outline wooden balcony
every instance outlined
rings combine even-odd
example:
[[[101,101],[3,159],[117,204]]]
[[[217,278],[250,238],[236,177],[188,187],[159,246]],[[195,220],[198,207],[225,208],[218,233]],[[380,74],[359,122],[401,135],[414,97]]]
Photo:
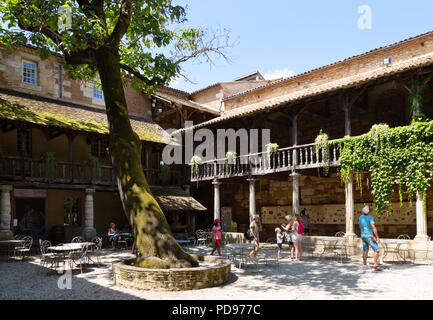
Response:
[[[272,155],[266,152],[237,156],[228,163],[225,159],[217,159],[200,163],[197,169],[191,168],[190,180],[196,182],[217,179],[223,179],[239,177],[260,176],[281,172],[297,171],[306,169],[321,168],[327,166],[340,166],[339,158],[341,151],[337,145],[330,145],[328,149],[328,160],[325,164],[324,150],[322,148],[317,156],[314,144],[309,144],[297,146],[278,149],[278,151]]]
[[[112,166],[99,165],[95,167],[84,163],[56,162],[53,169],[49,170],[40,159],[34,159],[22,157],[15,157],[7,156],[0,160],[0,180],[15,181],[39,183],[73,185],[116,187],[117,183]],[[156,169],[143,169],[149,185],[180,185],[185,182],[180,171],[170,170],[169,175],[161,176],[160,170]]]

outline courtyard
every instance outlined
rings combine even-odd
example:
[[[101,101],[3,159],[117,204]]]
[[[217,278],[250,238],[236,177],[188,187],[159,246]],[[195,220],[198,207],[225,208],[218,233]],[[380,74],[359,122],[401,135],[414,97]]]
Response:
[[[287,250],[278,265],[259,263],[258,270],[252,265],[239,269],[232,264],[232,273],[229,282],[217,287],[199,290],[166,292],[160,291],[141,291],[115,286],[113,282],[111,264],[133,256],[128,251],[103,249],[101,265],[88,264],[81,274],[78,268],[73,270],[71,289],[59,289],[58,284],[61,275],[40,266],[39,257],[34,255],[22,261],[8,261],[4,256],[0,260],[0,277],[2,281],[0,292],[0,299],[20,300],[24,299],[39,300],[135,300],[140,299],[153,300],[298,300],[320,299],[327,300],[361,300],[384,299],[390,300],[409,299],[433,299],[431,285],[433,278],[432,266],[420,261],[415,264],[386,262],[383,264],[384,272],[375,272],[371,265],[366,268],[362,267],[362,257],[350,257],[341,263],[329,256],[312,257],[307,253],[303,262],[290,261]],[[210,254],[211,247],[194,247],[187,250],[191,252],[201,254]],[[223,255],[227,251],[223,248]]]

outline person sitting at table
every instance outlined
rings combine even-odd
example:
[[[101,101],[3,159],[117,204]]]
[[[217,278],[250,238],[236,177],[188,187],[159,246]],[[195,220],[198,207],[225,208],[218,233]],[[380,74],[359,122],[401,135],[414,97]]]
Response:
[[[217,250],[220,257],[222,255],[220,250],[221,242],[224,238],[224,236],[222,232],[221,224],[221,220],[215,218],[214,223],[212,230],[213,241],[214,247],[210,255],[214,255],[212,254]]]
[[[115,249],[118,240],[121,240],[121,238],[119,234],[119,230],[116,227],[115,223],[111,223],[110,226],[110,228],[108,230],[109,241],[112,242],[112,248]]]

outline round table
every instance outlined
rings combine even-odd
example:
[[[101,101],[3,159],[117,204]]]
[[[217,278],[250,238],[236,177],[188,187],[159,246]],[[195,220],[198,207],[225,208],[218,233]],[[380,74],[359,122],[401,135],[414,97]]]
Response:
[[[229,243],[231,244],[227,244],[226,247],[233,249],[234,254],[232,255],[235,256],[236,254],[236,249],[240,249],[240,255],[239,266],[238,268],[240,269],[243,262],[245,263],[244,261],[245,259],[244,254],[244,250],[247,249],[251,249],[255,247],[256,245],[253,243]]]
[[[329,242],[330,244],[331,245],[327,248],[324,244],[323,247],[323,251],[320,253],[321,257],[324,253],[325,254],[326,249],[329,249],[330,252],[327,253],[332,253],[331,250],[334,250],[337,242],[342,240],[342,238],[336,237],[319,237],[315,239],[318,241],[325,242]],[[335,243],[332,247],[332,242],[333,244],[335,241]]]
[[[384,244],[384,246],[382,246],[384,249],[384,254],[382,258],[382,262],[385,257],[386,257],[390,250],[389,249],[387,245],[388,244],[394,244],[396,245],[394,254],[395,253],[397,253],[398,256],[404,261],[406,261],[405,257],[402,257],[400,253],[400,246],[406,244],[408,244],[409,240],[399,239],[386,239],[382,240],[381,238],[379,245],[382,244]]]

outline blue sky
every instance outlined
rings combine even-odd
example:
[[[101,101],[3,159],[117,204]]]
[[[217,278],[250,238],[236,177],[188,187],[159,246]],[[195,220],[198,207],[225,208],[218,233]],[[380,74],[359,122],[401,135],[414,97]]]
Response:
[[[287,0],[270,0],[266,1],[254,0],[179,0],[175,3],[188,6],[188,25],[213,29],[230,28],[233,41],[237,41],[237,45],[229,50],[231,64],[221,59],[215,59],[215,66],[189,62],[183,65],[184,72],[195,84],[188,83],[181,79],[171,82],[172,87],[191,92],[220,81],[230,81],[239,76],[258,70],[269,78],[300,73],[338,60],[429,31],[433,30],[433,1],[429,0],[365,0],[361,1],[351,0],[305,0],[301,1]],[[358,14],[358,8],[363,5],[371,7],[372,29],[358,29],[358,21],[362,14]]]

